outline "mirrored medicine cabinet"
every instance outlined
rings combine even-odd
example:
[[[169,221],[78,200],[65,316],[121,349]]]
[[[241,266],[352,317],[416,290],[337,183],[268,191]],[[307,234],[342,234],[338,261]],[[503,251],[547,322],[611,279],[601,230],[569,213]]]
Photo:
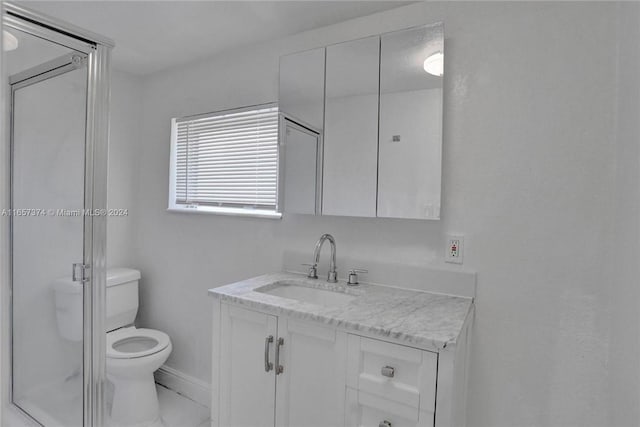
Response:
[[[416,219],[440,219],[442,145],[444,32],[442,22],[359,39],[283,56],[280,60],[279,106],[281,114],[280,135],[284,213],[303,214]]]

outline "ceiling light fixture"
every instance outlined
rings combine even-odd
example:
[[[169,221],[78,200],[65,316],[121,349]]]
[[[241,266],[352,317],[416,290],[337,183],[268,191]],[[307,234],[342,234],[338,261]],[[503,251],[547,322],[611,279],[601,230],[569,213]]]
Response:
[[[18,45],[18,39],[12,34],[6,30],[2,30],[2,41],[3,51],[11,51],[17,49]]]
[[[444,56],[442,52],[436,52],[425,59],[423,66],[425,71],[430,74],[439,77],[443,75],[444,61]]]

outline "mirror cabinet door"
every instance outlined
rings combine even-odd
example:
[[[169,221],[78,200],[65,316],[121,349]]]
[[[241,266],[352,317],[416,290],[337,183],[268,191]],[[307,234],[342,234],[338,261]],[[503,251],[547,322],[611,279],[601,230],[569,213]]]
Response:
[[[326,48],[326,83],[322,215],[328,215],[376,217],[376,198],[377,176],[379,61],[380,38],[376,36],[333,45]]]
[[[325,47],[282,56],[280,60],[279,85],[279,109],[288,119],[311,129],[320,134],[323,132],[324,117]]]
[[[325,61],[325,48],[317,48],[280,57],[279,88],[279,109],[281,114],[280,135],[280,171],[282,175],[280,192],[284,213],[319,215],[321,206],[322,170],[322,137],[324,121]]]
[[[442,76],[444,51],[443,24],[430,25],[381,35],[379,151],[377,217],[425,219],[440,219],[441,184],[443,80]]]
[[[281,156],[283,177],[281,190],[284,195],[284,210],[286,213],[320,215],[320,202],[322,177],[321,158],[321,139],[319,134],[284,117],[281,124]]]

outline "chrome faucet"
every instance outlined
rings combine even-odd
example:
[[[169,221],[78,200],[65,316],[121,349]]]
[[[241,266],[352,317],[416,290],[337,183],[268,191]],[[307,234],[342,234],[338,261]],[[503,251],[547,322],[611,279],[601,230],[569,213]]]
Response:
[[[330,242],[331,248],[331,258],[329,268],[328,277],[327,281],[331,283],[337,283],[336,258],[336,248],[335,239],[329,234],[323,234],[316,243],[314,251],[314,264],[309,264],[310,268],[309,267],[308,277],[317,279],[317,266],[319,262],[320,253],[324,242],[327,240]]]

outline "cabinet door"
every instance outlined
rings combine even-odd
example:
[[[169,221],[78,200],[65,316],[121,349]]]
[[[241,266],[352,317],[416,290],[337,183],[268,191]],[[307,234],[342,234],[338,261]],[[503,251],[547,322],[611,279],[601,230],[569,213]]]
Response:
[[[284,117],[281,123],[280,136],[283,179],[281,190],[284,194],[284,212],[299,214],[320,214],[321,178],[322,174],[321,167],[321,152],[322,148],[320,135]]]
[[[330,215],[376,217],[378,133],[379,50],[380,38],[376,36],[333,45],[326,48],[325,136],[324,141],[323,196],[322,215]]]
[[[379,154],[377,217],[424,219],[440,219],[442,146],[443,96],[443,81],[442,70],[444,54],[444,39],[443,24],[432,25],[384,34],[381,38],[380,83]]]
[[[323,129],[324,113],[325,67],[325,48],[317,48],[310,50],[291,54],[280,57],[279,84],[279,109],[287,118],[321,134]]]
[[[273,427],[274,421],[275,393],[275,379],[273,367],[266,367],[265,362],[274,363],[274,348],[277,332],[277,317],[223,304],[222,303],[221,313],[220,358],[220,410],[220,425],[226,427]]]
[[[336,427],[344,425],[346,346],[346,334],[336,331],[336,329],[280,317],[278,324],[279,336],[284,340],[280,350],[280,364],[284,369],[277,377],[276,426],[281,427]]]

